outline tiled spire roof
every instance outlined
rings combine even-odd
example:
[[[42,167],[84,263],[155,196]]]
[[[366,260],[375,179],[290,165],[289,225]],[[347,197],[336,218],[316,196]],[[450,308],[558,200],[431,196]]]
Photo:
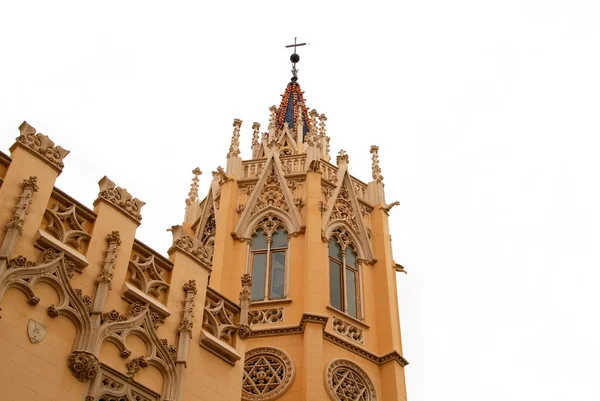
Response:
[[[297,119],[298,108],[298,104],[302,105],[303,137],[306,135],[309,130],[310,121],[308,115],[308,110],[305,103],[300,85],[296,82],[290,82],[282,96],[282,100],[277,112],[277,116],[276,120],[278,129],[282,129],[286,121],[291,129],[295,127],[295,123]]]

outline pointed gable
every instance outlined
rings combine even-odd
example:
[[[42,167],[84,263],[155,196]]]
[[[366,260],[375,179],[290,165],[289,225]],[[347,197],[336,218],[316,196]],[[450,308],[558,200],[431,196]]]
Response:
[[[216,232],[216,223],[217,219],[216,212],[218,209],[215,200],[213,188],[212,185],[209,189],[208,195],[203,203],[203,208],[196,231],[196,236],[202,245],[209,245]]]
[[[293,195],[288,187],[280,160],[277,152],[271,152],[266,161],[265,166],[237,224],[234,235],[238,238],[249,238],[254,227],[260,218],[266,214],[271,213],[278,216],[287,226],[289,234],[299,233],[302,229],[302,219],[298,210],[294,203]]]
[[[345,164],[337,177],[342,176],[328,201],[325,213],[323,214],[322,221],[325,237],[329,237],[334,229],[342,225],[348,227],[354,237],[362,258],[372,263],[375,260],[367,230],[361,217],[359,202],[352,184],[351,177]]]

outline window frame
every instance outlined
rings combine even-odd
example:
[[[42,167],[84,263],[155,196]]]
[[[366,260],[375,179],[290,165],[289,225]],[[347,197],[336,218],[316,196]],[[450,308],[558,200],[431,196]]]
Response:
[[[329,279],[330,283],[329,288],[330,292],[329,303],[330,307],[358,320],[364,321],[363,307],[362,302],[362,275],[361,270],[362,262],[357,251],[357,248],[351,240],[345,240],[335,233],[329,237],[328,245]],[[340,281],[341,301],[342,305],[341,309],[336,307],[332,304],[331,283],[331,262],[335,263],[341,269],[340,273]],[[347,274],[347,269],[352,270],[355,274],[354,286],[356,307],[356,316],[352,315],[348,310],[348,297]],[[340,252],[341,260],[331,256],[329,249],[329,245],[331,241],[336,241],[341,250]],[[349,247],[352,247],[356,258],[355,266],[348,266],[346,259],[346,254]]]
[[[254,280],[254,255],[259,254],[265,254],[264,297],[261,299],[251,299],[251,303],[255,303],[269,301],[275,302],[284,300],[288,298],[289,266],[290,235],[284,223],[275,216],[268,216],[259,223],[252,232],[249,243],[249,253],[248,266],[247,271]],[[283,287],[283,293],[281,298],[273,298],[273,292],[271,287],[273,271],[272,260],[274,253],[284,253],[284,267],[282,289]],[[260,229],[266,236],[266,248],[252,250],[252,239]],[[273,236],[281,229],[286,236],[286,245],[279,247],[273,247]],[[272,223],[270,228],[268,223]]]

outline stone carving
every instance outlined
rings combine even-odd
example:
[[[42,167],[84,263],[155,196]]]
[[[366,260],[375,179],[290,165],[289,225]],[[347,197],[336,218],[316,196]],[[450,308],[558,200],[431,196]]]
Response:
[[[391,203],[381,207],[382,210],[387,214],[389,214],[390,210],[395,206],[399,206],[400,204],[399,200]]]
[[[301,210],[304,206],[305,204],[303,199],[301,198],[294,198],[294,203],[298,210]]]
[[[128,373],[128,376],[132,377],[142,369],[148,367],[148,361],[147,361],[145,356],[139,356],[139,357],[129,360],[126,364],[126,366],[128,370],[127,375]]]
[[[285,352],[277,348],[271,347],[261,347],[246,351],[242,384],[242,400],[247,401],[270,400],[278,398],[288,390],[294,380],[295,374],[295,368],[292,360]]]
[[[363,344],[363,330],[354,325],[344,321],[334,316],[332,321],[333,329],[334,331],[347,337],[354,341],[359,342],[357,343]]]
[[[88,311],[91,311],[92,304],[92,300],[90,296],[86,295],[84,295],[81,289],[75,289],[75,292],[78,297],[86,307]]]
[[[198,167],[191,171],[194,175],[194,179],[193,177],[189,194],[188,192],[188,197],[186,200],[186,205],[190,205],[198,201],[198,188],[199,178],[198,178],[202,173],[202,172]]]
[[[120,235],[118,231],[113,231],[107,235],[106,240],[108,247],[106,251],[103,267],[96,280],[97,285],[96,290],[96,295],[95,297],[102,306],[106,299],[108,292],[111,288],[113,276],[112,270],[115,268],[115,263],[117,256],[117,250],[121,243]],[[98,307],[100,313],[102,311],[102,307]]]
[[[20,255],[17,256],[9,261],[8,266],[10,268],[32,267],[36,266],[36,263],[32,261],[28,261],[24,256]]]
[[[177,347],[169,344],[167,339],[161,339],[162,344],[166,347],[173,361],[177,360],[176,359],[177,353]]]
[[[252,126],[253,131],[252,144],[252,149],[255,149],[259,144],[259,133],[260,125],[258,122],[254,122]],[[256,158],[257,156],[253,154],[253,158]]]
[[[58,203],[51,209],[47,209],[44,215],[48,222],[45,230],[63,243],[79,250],[82,241],[89,241],[91,236],[84,228],[87,221],[77,215],[77,209],[76,205],[64,206]]]
[[[354,231],[358,233],[359,231],[358,225],[356,219],[355,212],[351,202],[349,189],[346,181],[344,181],[340,190],[338,196],[333,205],[333,209],[330,215],[330,222],[337,221],[343,221],[347,223]]]
[[[106,376],[102,376],[100,387],[107,388],[114,390],[121,390],[124,386],[123,384],[116,381]]]
[[[16,139],[17,143],[22,145],[35,154],[39,156],[60,172],[64,166],[63,159],[71,152],[59,146],[55,146],[54,142],[47,136],[40,133],[36,133],[36,129],[25,121],[19,126],[20,135]]]
[[[212,335],[216,338],[225,342],[231,342],[237,328],[233,321],[235,313],[236,313],[226,306],[225,300],[220,298],[216,293],[207,291],[204,311],[202,328]]]
[[[87,382],[95,377],[99,371],[100,365],[96,356],[89,352],[83,351],[73,351],[69,357],[69,367],[73,375],[81,382]]]
[[[163,277],[164,270],[159,267],[155,262],[155,256],[152,254],[146,258],[139,254],[136,254],[135,259],[129,261],[128,269],[130,274],[129,281],[142,291],[145,293],[158,298],[160,295],[161,291],[167,291],[170,287]]]
[[[138,223],[143,219],[140,213],[141,209],[145,204],[145,202],[133,197],[126,189],[116,186],[116,184],[105,176],[99,181],[99,187],[100,191],[98,196],[112,204],[122,211]]]
[[[269,308],[267,309],[252,310],[248,312],[248,319],[251,325],[283,322],[283,308]]]
[[[117,311],[113,309],[110,312],[102,314],[102,321],[107,322],[119,322],[127,320],[127,316],[123,315],[122,315]]]
[[[7,230],[0,246],[0,255],[6,259],[12,252],[16,244],[18,237],[21,236],[25,220],[25,217],[28,213],[29,207],[32,202],[33,193],[38,191],[37,180],[36,176],[32,176],[28,179],[23,181],[22,186],[22,191],[18,198],[18,202],[16,205],[14,214],[6,225]],[[5,266],[1,265],[0,270]]]
[[[377,401],[377,396],[374,385],[366,373],[355,363],[348,360],[340,359],[335,359],[328,364],[325,370],[326,389],[331,399],[335,401]]]
[[[381,173],[381,169],[379,165],[379,158],[378,153],[379,147],[374,145],[372,145],[370,149],[370,153],[372,154],[372,176],[375,181],[379,183],[383,182],[383,177]]]
[[[172,226],[170,230],[173,235],[173,244],[172,249],[177,248],[186,253],[190,256],[203,264],[209,270],[212,265],[212,256],[213,254],[212,237],[208,244],[204,245],[198,238],[187,235],[185,233],[181,226]]]
[[[229,158],[240,155],[239,143],[240,144],[239,140],[240,136],[240,129],[242,122],[243,121],[239,119],[235,119],[233,124],[234,130],[232,138],[231,143],[227,157]]]
[[[347,164],[349,163],[349,157],[347,153],[343,149],[341,150],[340,150],[337,157],[336,158],[336,162],[338,166],[343,162]]]
[[[272,206],[284,211],[289,211],[289,206],[286,200],[277,175],[275,171],[275,167],[272,163],[270,171],[260,192],[250,215],[254,215],[267,207]]]
[[[124,386],[123,384],[116,381],[106,376],[102,376],[100,387],[108,388],[114,390],[119,390],[123,388]]]
[[[29,318],[27,331],[30,342],[33,344],[40,342],[45,336],[46,332],[46,327],[39,322]]]
[[[180,333],[188,333],[188,334],[190,338],[192,337],[193,321],[189,320],[188,318],[184,318],[180,323],[178,330]]]
[[[248,322],[249,318],[249,314],[248,310],[251,302],[251,289],[252,281],[250,273],[244,273],[241,278],[242,289],[239,296],[240,304],[240,321],[237,328],[238,334],[242,339],[246,339],[251,331],[250,326]]]

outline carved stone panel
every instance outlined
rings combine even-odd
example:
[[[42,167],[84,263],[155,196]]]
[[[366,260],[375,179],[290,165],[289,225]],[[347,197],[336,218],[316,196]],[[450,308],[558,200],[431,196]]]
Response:
[[[295,374],[295,368],[292,359],[283,351],[277,348],[269,347],[262,347],[249,350],[245,355],[245,359],[242,386],[242,401],[273,400],[278,398],[288,390],[294,380]]]
[[[46,331],[46,327],[39,322],[32,319],[30,319],[28,323],[28,336],[31,343],[34,344],[39,342],[45,337]]]
[[[374,385],[366,373],[355,363],[348,360],[340,359],[333,359],[325,369],[325,384],[328,394],[333,401],[377,401],[377,396]]]
[[[283,316],[284,308],[269,308],[265,309],[252,310],[248,312],[248,319],[250,325],[262,324],[283,322]]]
[[[346,322],[341,319],[334,316],[332,322],[333,330],[338,333],[348,338],[361,344],[363,343],[363,330],[356,326],[350,323]]]

